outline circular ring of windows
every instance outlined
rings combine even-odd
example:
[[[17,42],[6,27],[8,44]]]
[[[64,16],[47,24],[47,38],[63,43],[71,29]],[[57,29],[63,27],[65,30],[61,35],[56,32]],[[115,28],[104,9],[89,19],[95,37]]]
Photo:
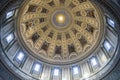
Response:
[[[10,68],[12,70],[23,78],[26,79],[31,79],[50,80],[68,80],[87,79],[96,79],[100,77],[100,73],[101,74],[108,72],[106,71],[112,66],[108,64],[113,64],[114,60],[115,61],[118,54],[118,36],[117,31],[116,29],[118,24],[117,23],[112,14],[108,13],[107,12],[103,10],[103,14],[105,30],[104,31],[104,36],[99,45],[93,53],[83,60],[70,64],[65,64],[67,65],[61,64],[52,64],[48,62],[48,63],[38,59],[33,56],[29,55],[28,51],[19,43],[18,37],[14,28],[18,25],[15,24],[16,19],[18,18],[17,15],[19,14],[18,12],[20,8],[14,8],[16,9],[8,10],[6,13],[5,17],[2,21],[1,30],[1,42],[2,46],[1,48],[3,52],[0,54],[4,57],[3,59],[7,64]],[[32,11],[31,14],[35,12],[36,10],[36,6],[31,6],[33,7],[29,8],[29,11]],[[56,3],[58,3],[57,0],[52,1],[53,0],[51,0],[47,2],[49,3],[49,4],[54,6],[54,1],[56,1]],[[40,4],[44,4],[39,2],[41,0],[31,0],[31,4],[36,2]],[[80,4],[85,6],[87,0],[82,0],[84,1],[78,0],[81,1]],[[71,4],[67,2],[64,1],[66,0],[61,0],[61,5],[66,4]],[[69,6],[72,7],[78,3],[72,2],[74,3]],[[88,14],[92,15],[92,11]],[[46,10],[43,10],[43,12],[46,12]],[[58,17],[58,22],[59,20],[59,15]],[[35,25],[33,24],[28,24],[31,25]],[[27,7],[28,7],[27,5],[26,9],[27,11]],[[90,28],[87,30],[91,30]],[[77,0],[72,0],[75,1]],[[78,12],[77,14],[79,15]],[[47,4],[46,6],[48,6]],[[61,18],[60,19],[61,21]]]

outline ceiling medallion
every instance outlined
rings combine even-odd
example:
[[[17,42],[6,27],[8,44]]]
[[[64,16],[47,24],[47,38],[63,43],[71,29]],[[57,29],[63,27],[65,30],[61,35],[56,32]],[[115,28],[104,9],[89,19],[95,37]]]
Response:
[[[101,13],[97,6],[90,1],[88,0],[27,0],[21,9],[19,14],[18,23],[17,31],[21,42],[22,42],[26,50],[34,56],[44,61],[53,63],[69,63],[74,62],[78,60],[80,60],[84,58],[90,54],[96,49],[99,44],[102,37],[103,31],[103,22],[102,24],[103,19],[101,17]]]
[[[67,13],[67,11],[63,9],[64,10],[60,9],[62,10],[56,10],[52,15],[51,21],[52,21],[53,26],[54,26],[59,29],[67,27],[69,27],[69,25],[71,21],[71,17],[69,13],[68,11]]]

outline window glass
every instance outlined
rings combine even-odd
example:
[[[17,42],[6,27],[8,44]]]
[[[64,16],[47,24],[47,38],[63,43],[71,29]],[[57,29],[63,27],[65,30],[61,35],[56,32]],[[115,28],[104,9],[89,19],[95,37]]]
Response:
[[[37,63],[36,62],[34,69],[35,71],[39,72],[40,70],[41,65]]]
[[[7,13],[6,18],[9,18],[13,16],[14,12],[15,11],[11,11]]]
[[[96,57],[92,57],[90,60],[92,66],[97,66],[98,64]]]
[[[108,51],[112,50],[111,49],[111,46],[109,42],[107,41],[105,41],[104,44],[104,48]]]
[[[108,18],[107,17],[107,21],[110,26],[115,27],[115,23],[112,19]]]
[[[54,70],[54,74],[53,72],[54,76],[59,76],[60,71],[58,71],[60,70],[55,68]]]
[[[14,38],[14,35],[13,34],[9,34],[6,38],[6,40],[9,44]]]
[[[73,74],[75,75],[79,73],[79,70],[77,66],[75,67],[73,67]]]
[[[24,53],[23,52],[19,52],[17,56],[17,59],[20,61],[22,61],[24,57]]]

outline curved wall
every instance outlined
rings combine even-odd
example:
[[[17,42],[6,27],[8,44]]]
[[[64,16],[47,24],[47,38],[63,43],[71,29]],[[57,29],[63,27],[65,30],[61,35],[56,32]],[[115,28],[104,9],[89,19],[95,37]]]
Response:
[[[19,50],[23,50],[18,46],[20,46],[17,42],[16,38],[17,38],[15,33],[14,33],[15,21],[17,17],[17,13],[19,9],[19,7],[18,6],[13,8],[14,7],[7,9],[6,7],[5,13],[2,17],[3,17],[1,21],[1,44],[2,48],[1,55],[4,57],[1,57],[1,60],[6,63],[7,62],[6,66],[15,74],[17,74],[17,76],[25,79],[39,79],[40,77],[47,80],[48,78],[48,77],[52,80],[56,79],[59,80],[65,80],[63,79],[67,78],[67,80],[71,80],[80,79],[78,78],[85,79],[81,77],[87,70],[87,72],[92,74],[90,78],[91,79],[101,79],[104,74],[105,76],[105,72],[103,72],[103,70],[108,70],[111,66],[110,72],[114,66],[111,67],[112,63],[113,63],[111,60],[115,60],[116,62],[115,61],[114,65],[116,64],[118,59],[119,59],[118,52],[119,46],[115,46],[119,43],[116,42],[120,39],[116,38],[120,35],[116,33],[120,32],[119,31],[119,24],[118,26],[117,24],[115,29],[110,26],[106,23],[107,17],[117,22],[116,18],[115,17],[116,13],[115,15],[109,13],[109,9],[107,12],[106,10],[103,6],[99,5],[101,7],[103,7],[104,15],[105,15],[104,20],[105,18],[106,27],[108,28],[106,34],[105,38],[111,43],[114,49],[113,50],[113,51],[108,54],[107,53],[103,47],[103,45],[100,46],[102,46],[101,51],[94,55],[94,57],[95,55],[100,63],[98,64],[103,67],[101,67],[97,66],[97,68],[93,68],[89,62],[90,62],[90,59],[93,55],[87,59],[82,63],[72,65],[68,66],[62,66],[62,67],[58,65],[53,65],[47,64],[36,59],[28,54],[26,54],[26,58],[25,59],[22,63],[17,62],[15,58],[16,55]],[[31,72],[36,61],[42,64],[42,70],[40,73],[32,72]],[[82,71],[82,75],[77,75],[73,76],[72,71],[72,67],[78,65],[81,69],[86,71]],[[106,80],[110,78],[110,74],[113,76],[113,75],[117,76],[114,74],[118,73],[119,70],[118,68],[119,66],[119,62],[117,67],[115,69],[116,72],[114,72],[114,70],[110,73],[108,72],[110,71],[106,72],[106,74],[107,76],[102,80]],[[14,34],[14,38],[8,45],[7,42],[5,41],[5,37],[11,33],[13,33]],[[57,78],[53,76],[53,72],[56,67],[60,69],[60,73],[62,73],[63,74],[58,77]],[[7,19],[6,18],[5,20],[6,16],[5,14],[12,10],[14,10],[14,15],[11,17]],[[107,63],[104,64],[104,60],[105,59],[101,60],[103,58],[99,57],[102,56],[101,53],[106,56]],[[97,69],[101,70],[101,71],[97,72],[99,71],[95,70]],[[109,75],[108,76],[107,73],[109,73]],[[47,75],[49,76],[45,76],[45,74]],[[115,78],[117,79],[120,77]],[[102,74],[102,76],[99,75]],[[17,2],[16,5],[18,4]],[[104,39],[103,42],[104,44]],[[27,53],[26,51],[25,53]],[[110,61],[112,62],[108,62]],[[118,71],[116,71],[117,69]],[[119,76],[119,74],[117,75]],[[6,11],[7,10],[9,11]],[[106,66],[108,67],[105,67]]]

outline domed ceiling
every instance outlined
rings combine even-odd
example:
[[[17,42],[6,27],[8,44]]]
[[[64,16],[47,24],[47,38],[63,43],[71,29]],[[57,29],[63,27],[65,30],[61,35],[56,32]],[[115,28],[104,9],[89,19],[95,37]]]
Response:
[[[47,62],[52,62],[56,63],[63,62],[68,63],[72,61],[75,62],[83,59],[92,53],[97,47],[101,40],[104,28],[103,25],[103,20],[101,16],[102,16],[100,11],[95,4],[94,4],[88,0],[27,0],[26,2],[21,9],[18,19],[18,23],[17,32],[19,36],[18,36],[22,45],[26,48],[28,52],[40,59]]]
[[[2,64],[3,62],[5,66],[22,80],[100,80],[104,78],[109,73],[110,75],[112,70],[115,67],[119,59],[119,22],[118,24],[119,18],[117,20],[117,14],[112,7],[107,4],[106,0],[92,0],[22,0],[15,0],[15,2],[10,2],[9,6],[4,7],[6,12],[2,12],[1,25],[0,24],[1,30],[1,48],[0,46],[1,53],[0,53]],[[22,2],[18,6],[18,1]]]

